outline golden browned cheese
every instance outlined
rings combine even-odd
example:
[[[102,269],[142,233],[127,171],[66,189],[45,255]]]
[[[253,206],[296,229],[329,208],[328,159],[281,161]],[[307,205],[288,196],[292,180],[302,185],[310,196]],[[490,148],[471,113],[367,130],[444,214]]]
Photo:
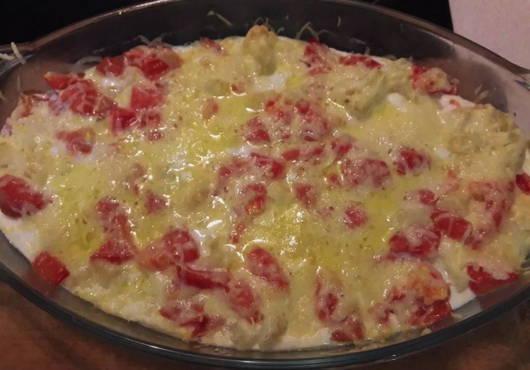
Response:
[[[477,250],[442,234],[438,252],[430,258],[388,258],[390,237],[410,226],[430,223],[430,208],[406,199],[407,193],[427,188],[439,197],[437,206],[462,216],[475,225],[481,217],[467,187],[472,181],[511,182],[523,166],[526,141],[509,116],[488,105],[463,104],[453,110],[441,102],[440,94],[429,95],[410,82],[414,67],[409,60],[376,58],[378,68],[339,62],[347,54],[325,48],[324,71],[317,71],[305,42],[278,36],[264,27],[253,27],[245,37],[233,37],[218,41],[221,51],[199,42],[175,49],[183,64],[160,78],[167,94],[161,109],[160,141],[148,140],[146,131],[135,128],[113,135],[109,117],[99,120],[66,111],[54,116],[46,102],[35,103],[29,116],[22,118],[20,105],[8,121],[13,134],[0,138],[0,173],[21,176],[52,199],[45,209],[15,221],[2,215],[0,225],[8,237],[31,260],[43,249],[58,257],[71,271],[63,286],[105,311],[188,340],[227,346],[264,349],[293,348],[333,343],[330,332],[338,328],[316,314],[317,274],[330,274],[342,288],[340,310],[355,312],[362,326],[364,340],[377,339],[416,326],[408,320],[416,302],[396,302],[389,324],[382,321],[376,310],[395,287],[415,289],[433,301],[446,300],[468,290],[467,265],[477,262],[499,276],[518,269],[528,251],[530,224],[530,200],[516,188],[514,204],[504,218],[499,232]],[[224,326],[196,339],[189,326],[175,324],[158,313],[165,304],[176,272],[172,269],[158,271],[140,266],[134,259],[118,264],[90,259],[106,239],[95,205],[104,196],[116,197],[125,208],[132,226],[134,243],[141,250],[174,227],[187,228],[200,246],[199,268],[227,270],[233,276],[247,281],[258,299],[263,319],[255,324],[241,318],[227,303],[224,289],[199,289],[193,292],[208,314],[223,317]],[[252,174],[232,178],[228,190],[219,192],[219,169],[237,157],[248,158],[253,152],[279,159],[286,167],[280,180],[266,181],[267,193],[264,210],[245,220],[246,227],[237,243],[231,238],[239,220],[236,207]],[[248,143],[247,130],[251,118],[272,119],[267,106],[289,106],[293,128],[303,127],[303,102],[309,102],[311,111],[326,120],[330,132],[321,140],[271,138],[272,144]],[[357,186],[334,186],[327,176],[340,174],[347,157],[336,159],[330,143],[342,135],[352,136],[357,157],[385,160],[390,176],[381,187],[363,183]],[[133,85],[147,81],[138,68],[128,66],[120,77],[105,76],[92,67],[84,75],[121,107],[129,106]],[[244,256],[258,245],[275,257],[288,278],[289,288],[281,290],[249,271]],[[89,155],[70,155],[56,133],[63,130],[75,130],[86,126],[95,130],[95,145]],[[396,149],[411,147],[430,158],[430,167],[416,174],[399,174],[396,170]],[[284,152],[295,147],[302,151],[321,142],[326,147],[318,159],[294,164],[282,158]],[[344,213],[349,205],[361,205],[368,222],[352,229],[346,225]],[[157,213],[148,213],[144,204],[147,191],[163,196],[169,205]],[[312,184],[318,198],[306,205],[295,196],[296,183]],[[135,168],[145,169],[138,191],[132,191],[130,179]],[[448,282],[432,281],[433,265]],[[460,181],[457,189],[446,191],[453,175]]]

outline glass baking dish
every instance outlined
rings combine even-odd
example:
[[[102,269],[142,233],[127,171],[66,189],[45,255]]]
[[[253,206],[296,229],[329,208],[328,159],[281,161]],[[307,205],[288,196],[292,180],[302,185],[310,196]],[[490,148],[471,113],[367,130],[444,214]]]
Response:
[[[27,61],[22,65],[17,59],[0,64],[0,90],[5,98],[0,104],[0,122],[4,122],[14,107],[21,91],[47,89],[41,76],[47,71],[70,72],[80,58],[90,55],[104,56],[120,53],[146,40],[159,37],[165,42],[177,45],[193,41],[201,37],[221,38],[233,35],[243,35],[255,23],[267,23],[281,35],[310,39],[318,36],[322,42],[341,50],[364,52],[382,56],[412,57],[421,64],[440,67],[460,80],[461,96],[473,101],[480,99],[514,115],[517,122],[526,132],[530,132],[530,72],[461,37],[433,25],[391,10],[355,1],[337,0],[160,0],[115,11],[80,22],[32,42],[17,45]],[[248,368],[300,368],[350,366],[394,359],[429,348],[476,328],[530,298],[530,278],[527,266],[521,280],[468,303],[456,311],[454,317],[440,321],[426,330],[418,330],[400,334],[381,343],[369,343],[358,348],[350,345],[289,351],[266,352],[244,351],[188,343],[105,313],[62,288],[52,288],[32,272],[30,263],[0,234],[0,277],[28,299],[55,316],[111,341],[144,351],[175,359],[211,365]]]

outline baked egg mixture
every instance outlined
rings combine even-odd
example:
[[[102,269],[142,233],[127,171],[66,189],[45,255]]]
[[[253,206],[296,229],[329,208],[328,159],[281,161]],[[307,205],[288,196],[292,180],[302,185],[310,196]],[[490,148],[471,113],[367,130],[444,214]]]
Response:
[[[45,74],[52,91],[22,95],[0,138],[0,227],[10,240],[32,263],[35,272],[52,284],[58,284],[109,313],[187,340],[228,347],[271,350],[379,340],[406,330],[427,326],[451,316],[452,310],[483,293],[519,279],[530,244],[530,165],[525,164],[526,140],[510,116],[488,105],[475,104],[458,97],[456,84],[441,69],[421,67],[404,58],[395,60],[336,51],[317,41],[306,42],[278,36],[264,26],[254,26],[245,37],[198,41],[182,48],[165,45],[138,46],[119,56],[103,58],[97,66],[76,74]]]

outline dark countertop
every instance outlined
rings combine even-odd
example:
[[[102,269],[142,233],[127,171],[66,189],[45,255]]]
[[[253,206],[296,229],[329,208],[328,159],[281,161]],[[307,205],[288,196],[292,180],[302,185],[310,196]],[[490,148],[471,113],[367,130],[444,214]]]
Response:
[[[42,370],[116,370],[120,369],[141,370],[155,369],[160,370],[203,369],[203,367],[168,360],[156,357],[109,343],[53,318],[19,295],[7,285],[0,282],[0,369],[19,370],[35,369]],[[433,349],[385,364],[363,367],[369,370],[530,370],[530,301],[526,304],[502,316],[483,327]]]

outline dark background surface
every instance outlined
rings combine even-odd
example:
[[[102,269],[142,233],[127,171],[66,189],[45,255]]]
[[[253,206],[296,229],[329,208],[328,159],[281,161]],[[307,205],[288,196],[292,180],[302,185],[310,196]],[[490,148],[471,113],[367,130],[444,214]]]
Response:
[[[115,9],[142,2],[137,0],[87,0],[83,1],[75,0],[0,0],[0,45],[13,41],[18,42],[31,41],[48,33],[80,20]],[[399,10],[441,25],[447,28],[451,28],[451,23],[448,0],[371,0],[370,2]]]

